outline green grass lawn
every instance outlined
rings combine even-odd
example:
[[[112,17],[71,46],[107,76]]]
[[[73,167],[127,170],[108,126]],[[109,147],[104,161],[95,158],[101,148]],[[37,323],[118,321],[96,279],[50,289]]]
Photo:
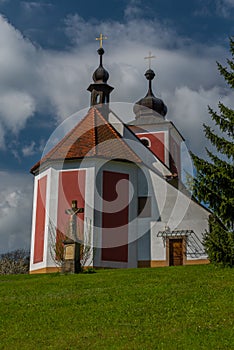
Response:
[[[62,275],[57,274],[43,275],[0,276],[0,349],[12,350],[17,349],[79,349],[121,349],[140,350],[157,349],[173,350],[182,349],[188,350],[203,349],[234,349],[234,269],[218,269],[211,266],[183,266],[166,268],[146,269],[116,270],[100,270],[96,274]]]

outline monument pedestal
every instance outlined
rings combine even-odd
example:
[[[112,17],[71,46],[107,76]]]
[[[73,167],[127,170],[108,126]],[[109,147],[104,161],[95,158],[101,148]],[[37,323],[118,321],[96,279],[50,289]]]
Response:
[[[76,242],[69,238],[63,242],[64,244],[64,260],[62,270],[63,273],[78,273],[81,271],[80,258],[80,244]]]

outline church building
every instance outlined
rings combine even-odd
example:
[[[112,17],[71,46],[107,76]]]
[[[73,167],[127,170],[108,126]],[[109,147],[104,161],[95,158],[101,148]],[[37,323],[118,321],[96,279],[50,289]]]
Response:
[[[97,268],[121,268],[154,267],[176,265],[203,264],[208,262],[202,242],[205,231],[209,229],[209,211],[195,201],[182,183],[181,164],[181,143],[185,140],[172,121],[166,119],[167,108],[163,101],[154,95],[152,85],[155,75],[154,71],[150,68],[146,71],[145,76],[148,82],[148,90],[145,97],[134,104],[135,119],[127,124],[122,121],[121,115],[117,115],[109,105],[112,88],[108,83],[109,75],[103,65],[104,52],[102,45],[98,50],[100,62],[93,75],[93,83],[87,88],[91,95],[90,109],[80,122],[70,131],[36,164],[32,167],[31,172],[34,176],[34,190],[31,247],[30,273],[46,273],[58,271],[58,251],[53,247],[57,247],[60,239],[78,242],[84,251],[88,246],[89,256],[81,264]]]

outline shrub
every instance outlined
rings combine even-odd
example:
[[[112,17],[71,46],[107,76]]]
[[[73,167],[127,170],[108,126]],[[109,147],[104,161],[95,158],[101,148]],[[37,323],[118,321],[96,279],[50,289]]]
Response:
[[[0,275],[15,274],[24,274],[28,273],[29,269],[29,252],[25,250],[21,249],[18,249],[13,251],[5,253],[0,256]]]
[[[204,239],[204,243],[206,251],[208,255],[209,259],[213,264],[221,266],[234,267],[234,235],[233,231],[229,231],[225,229],[222,225],[215,217],[211,217],[210,222],[210,232],[205,235]]]

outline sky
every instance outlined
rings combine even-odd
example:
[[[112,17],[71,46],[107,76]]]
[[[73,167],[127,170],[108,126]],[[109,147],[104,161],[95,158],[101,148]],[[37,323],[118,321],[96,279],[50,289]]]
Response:
[[[92,75],[98,64],[98,43],[95,39],[101,32],[108,37],[104,44],[105,51],[104,64],[110,75],[109,83],[115,88],[110,98],[114,102],[133,103],[145,95],[148,86],[144,76],[148,63],[143,59],[151,51],[156,57],[152,62],[152,67],[157,75],[153,83],[154,94],[163,99],[168,108],[167,118],[175,124],[186,140],[187,147],[200,156],[205,157],[205,148],[208,144],[203,134],[202,123],[212,124],[207,109],[208,104],[216,110],[219,100],[230,107],[234,107],[234,95],[218,72],[216,60],[226,66],[226,59],[230,58],[229,47],[229,37],[234,34],[234,0],[114,0],[110,1],[50,0],[29,1],[13,0],[0,0],[0,253],[19,248],[28,249],[30,244],[33,186],[33,177],[28,170],[40,159],[47,140],[57,127],[72,114],[89,106],[90,97],[87,88],[92,81]]]

